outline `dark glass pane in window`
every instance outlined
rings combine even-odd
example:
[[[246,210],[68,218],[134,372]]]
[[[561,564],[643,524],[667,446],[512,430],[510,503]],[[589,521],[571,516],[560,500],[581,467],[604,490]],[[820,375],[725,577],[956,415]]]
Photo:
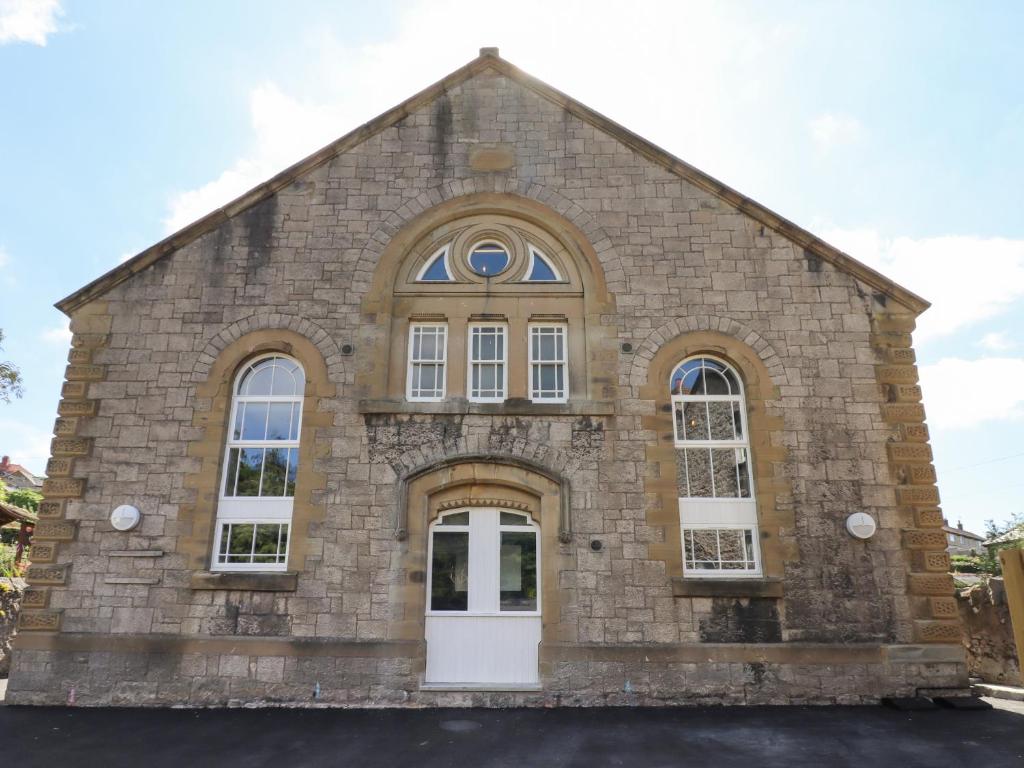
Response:
[[[421,279],[423,281],[430,281],[445,282],[451,280],[447,270],[444,257],[444,252],[435,258],[423,273]]]
[[[713,449],[713,461],[715,496],[721,498],[737,498],[741,497],[737,467],[737,455],[740,451],[733,448]]]
[[[230,524],[224,524],[221,530],[220,553],[220,558],[222,562],[226,562],[226,558],[230,541],[230,531],[231,527]]]
[[[293,448],[288,450],[288,469],[286,479],[285,497],[294,497],[295,493],[295,486],[297,473],[298,457],[299,452],[297,448]]]
[[[240,496],[254,497],[260,495],[260,479],[264,448],[245,448],[243,449],[232,449],[231,453],[239,453],[237,483],[234,496]]]
[[[731,394],[730,388],[728,383],[723,375],[706,367],[704,371],[705,378],[706,394],[711,395],[726,395]]]
[[[243,559],[248,560],[252,550],[254,529],[254,524],[235,524],[230,526],[230,541],[228,551],[230,559],[238,561]]]
[[[732,440],[736,439],[733,422],[733,403],[726,401],[709,401],[707,405],[709,412],[709,421],[711,440]]]
[[[558,279],[554,271],[548,262],[539,254],[533,253],[533,265],[527,281],[555,281]]]
[[[450,514],[443,517],[440,523],[442,525],[469,525],[469,511],[451,514]]]
[[[227,466],[224,483],[224,496],[235,496],[235,483],[238,466],[239,449],[233,449],[229,451]]]
[[[710,498],[714,497],[711,475],[711,451],[707,449],[696,449],[688,448],[683,450],[685,461],[685,470],[688,481],[688,496],[698,498]]]
[[[672,394],[703,394],[703,391],[697,391],[697,386],[703,382],[700,376],[700,360],[691,360],[679,366],[673,374],[671,385],[671,390]]]
[[[502,511],[500,514],[500,525],[508,525],[519,526],[526,525],[530,522],[526,515]]]
[[[709,435],[706,403],[702,401],[689,401],[683,403],[683,416],[684,436],[686,440],[709,440]]]
[[[431,592],[431,610],[440,611],[465,611],[468,607],[468,596],[469,536],[468,532],[444,532],[434,531],[433,537]]]
[[[501,532],[500,564],[500,611],[533,611],[537,610],[536,535],[531,532]]]
[[[510,259],[505,248],[496,244],[485,244],[475,248],[469,257],[469,264],[472,270],[481,276],[492,276],[500,273],[507,267]]]
[[[266,403],[258,403],[255,402],[246,404],[241,433],[241,440],[263,440],[265,437],[268,406]]]
[[[285,496],[285,482],[288,466],[288,450],[280,448],[268,448],[265,455],[261,493],[265,497],[278,497]]]
[[[255,553],[259,555],[272,555],[276,557],[278,550],[278,542],[281,526],[278,524],[257,524],[255,527]]]

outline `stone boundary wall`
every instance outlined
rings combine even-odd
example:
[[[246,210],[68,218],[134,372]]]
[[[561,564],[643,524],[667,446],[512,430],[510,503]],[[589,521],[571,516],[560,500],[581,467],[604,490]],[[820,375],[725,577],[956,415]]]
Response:
[[[0,677],[6,677],[10,668],[12,639],[16,630],[16,624],[25,587],[24,581],[20,579],[0,578]]]
[[[971,677],[981,677],[985,682],[1010,685],[1020,685],[1022,681],[1003,578],[992,578],[986,583],[981,583],[960,591],[957,596],[958,609],[963,627],[963,644],[966,650],[968,670]]]

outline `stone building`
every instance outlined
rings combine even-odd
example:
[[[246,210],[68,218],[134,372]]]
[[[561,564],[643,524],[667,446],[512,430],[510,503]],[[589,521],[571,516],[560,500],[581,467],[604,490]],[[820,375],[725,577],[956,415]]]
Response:
[[[807,232],[485,50],[467,66],[60,301],[74,333],[9,685],[11,702],[155,705],[244,702],[440,705],[857,702],[964,684],[966,672],[910,331],[928,303]],[[865,539],[847,532],[853,513],[868,514],[878,529]]]

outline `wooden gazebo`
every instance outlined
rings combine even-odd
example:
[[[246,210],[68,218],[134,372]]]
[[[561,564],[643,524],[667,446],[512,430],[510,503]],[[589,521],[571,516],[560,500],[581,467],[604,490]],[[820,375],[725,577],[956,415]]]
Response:
[[[0,528],[13,523],[19,523],[19,529],[15,559],[15,563],[19,563],[30,540],[32,532],[36,523],[36,516],[30,511],[0,500]]]

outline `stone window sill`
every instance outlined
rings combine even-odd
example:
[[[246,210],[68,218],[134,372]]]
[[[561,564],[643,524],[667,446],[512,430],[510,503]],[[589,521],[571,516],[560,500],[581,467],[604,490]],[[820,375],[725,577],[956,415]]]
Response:
[[[674,577],[672,581],[673,595],[677,597],[762,597],[783,598],[783,583],[781,579],[705,579]]]
[[[192,573],[190,587],[194,590],[235,590],[277,592],[293,592],[297,590],[297,572],[219,572],[203,571]]]
[[[614,403],[606,401],[580,400],[571,400],[567,403],[556,404],[534,403],[525,399],[510,399],[500,403],[480,403],[470,402],[464,398],[449,398],[440,402],[409,402],[397,399],[365,399],[359,401],[359,413],[366,414],[469,414],[494,415],[571,415],[614,415],[615,410]]]

